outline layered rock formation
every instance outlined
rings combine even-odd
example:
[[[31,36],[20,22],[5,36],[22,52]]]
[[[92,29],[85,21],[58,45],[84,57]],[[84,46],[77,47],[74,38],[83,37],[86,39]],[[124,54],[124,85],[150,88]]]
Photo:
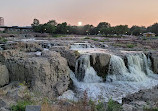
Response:
[[[1,65],[0,63],[0,87],[5,85],[9,83],[9,75],[7,67],[5,65]]]
[[[69,81],[70,78],[69,77],[70,71],[65,58],[61,57],[59,53],[52,51],[43,51],[41,55],[42,56],[37,57],[33,56],[28,56],[28,54],[24,53],[20,53],[12,51],[5,51],[0,53],[1,62],[6,65],[9,72],[9,75],[10,81],[18,81],[23,82],[24,80],[31,89],[40,93],[47,96],[52,97],[59,95],[60,95],[65,91],[68,89]]]
[[[105,79],[106,79],[106,75],[108,74],[108,70],[111,56],[109,55],[111,54],[99,53],[94,53],[96,54],[91,54],[90,57],[90,61],[91,65],[95,70],[97,72],[98,76],[100,76]]]
[[[60,53],[62,57],[66,58],[66,59],[71,70],[75,71],[76,61],[79,57],[81,55],[77,52],[79,51],[69,50],[70,49],[66,46],[55,46],[57,47],[53,47],[49,50],[55,51]]]

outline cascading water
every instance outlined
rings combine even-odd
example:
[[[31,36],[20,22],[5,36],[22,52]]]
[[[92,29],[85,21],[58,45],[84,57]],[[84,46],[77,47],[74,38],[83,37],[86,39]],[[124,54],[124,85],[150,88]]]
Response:
[[[111,58],[109,68],[109,73],[106,79],[106,82],[103,82],[102,80],[97,74],[93,67],[90,66],[90,62],[89,55],[82,55],[77,61],[75,75],[72,71],[70,77],[73,81],[75,88],[77,92],[77,97],[82,97],[85,90],[87,93],[88,97],[92,99],[93,100],[100,100],[107,101],[111,98],[121,103],[122,101],[122,97],[124,97],[128,94],[134,93],[142,89],[147,89],[158,84],[158,75],[154,74],[153,73],[150,69],[150,59],[146,57],[146,55],[142,53],[140,54],[130,54],[126,56],[127,60],[127,61],[126,65],[124,61],[121,57],[115,55],[111,55]]]
[[[98,76],[97,75],[97,74],[93,67],[90,66],[90,59],[89,55],[83,55],[77,60],[76,65],[75,74],[77,79],[80,81],[86,82],[87,83],[91,83],[98,82],[102,81],[102,78]]]
[[[127,57],[127,61],[128,69],[127,68],[125,65],[125,64],[122,58],[114,55],[111,56],[111,58],[109,70],[110,70],[109,73],[108,78],[107,76],[107,81],[136,81],[136,82],[141,81],[145,79],[147,79],[147,75],[151,74],[151,73],[153,74],[151,70],[149,69],[147,57],[142,53],[143,54],[129,55],[125,56]]]

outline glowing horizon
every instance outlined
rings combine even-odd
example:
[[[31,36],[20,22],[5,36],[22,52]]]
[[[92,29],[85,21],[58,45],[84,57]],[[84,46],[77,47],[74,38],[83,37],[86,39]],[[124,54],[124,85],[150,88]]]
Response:
[[[133,25],[145,26],[149,26],[153,24],[154,23],[158,22],[158,6],[157,8],[158,1],[156,0],[116,0],[74,0],[32,0],[6,0],[2,0],[0,6],[0,16],[4,18],[5,22],[5,25],[13,26],[17,25],[22,26],[29,26],[32,22],[34,18],[35,18],[39,19],[41,23],[43,23],[48,22],[48,21],[53,19],[57,21],[58,23],[65,22],[66,22],[71,25],[78,25],[79,20],[80,21],[84,24],[81,25],[91,24],[95,26],[100,22],[107,22],[114,26],[122,24],[120,25],[129,25],[130,28]]]

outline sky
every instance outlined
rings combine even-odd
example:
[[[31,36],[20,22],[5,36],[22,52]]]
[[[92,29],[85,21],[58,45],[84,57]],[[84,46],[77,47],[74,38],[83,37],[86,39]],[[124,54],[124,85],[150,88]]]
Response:
[[[28,26],[32,23],[34,18],[40,19],[40,23],[44,23],[49,21],[50,20],[55,20],[59,23],[66,22],[69,24],[73,25],[77,25],[78,22],[82,22],[84,26],[86,24],[91,24],[95,26],[100,22],[108,22],[113,26],[123,24],[121,25],[126,25],[133,26],[131,25],[147,26],[151,25],[154,23],[158,22],[158,0],[0,0],[0,16],[5,18],[5,25],[12,26]]]

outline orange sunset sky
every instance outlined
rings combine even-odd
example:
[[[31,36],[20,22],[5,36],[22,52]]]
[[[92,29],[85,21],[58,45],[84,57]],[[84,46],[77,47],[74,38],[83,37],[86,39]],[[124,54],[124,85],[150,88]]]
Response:
[[[100,22],[104,22],[102,21],[108,22],[113,26],[122,24],[123,25],[127,24],[130,28],[132,25],[147,26],[154,24],[152,23],[158,22],[158,0],[1,0],[0,3],[0,16],[5,18],[5,25],[15,26],[19,25],[20,26],[29,26],[32,22],[34,18],[35,18],[39,19],[41,23],[47,22],[49,20],[54,19],[59,23],[63,22],[67,22],[68,24],[75,25],[80,21],[84,24],[82,25],[88,24],[92,24],[95,26]]]

